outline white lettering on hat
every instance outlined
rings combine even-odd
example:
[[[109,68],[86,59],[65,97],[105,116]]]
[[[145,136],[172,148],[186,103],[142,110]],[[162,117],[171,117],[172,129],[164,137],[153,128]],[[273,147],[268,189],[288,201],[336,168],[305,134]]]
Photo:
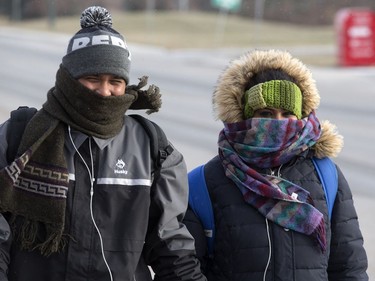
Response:
[[[72,51],[73,51],[80,48],[87,46],[90,41],[90,38],[88,37],[83,37],[75,39],[74,40],[72,46]]]
[[[125,42],[121,38],[113,36],[111,36],[112,44],[115,45],[122,47],[126,49],[127,49],[127,46]]]
[[[109,36],[107,35],[97,35],[92,37],[92,45],[109,44]]]
[[[113,45],[121,47],[125,49],[127,49],[126,43],[120,38],[115,36],[103,35],[94,35],[96,36],[88,37],[84,37],[76,38],[73,40],[72,47],[72,51],[85,47],[91,44],[92,45],[103,45],[101,44],[109,45]]]

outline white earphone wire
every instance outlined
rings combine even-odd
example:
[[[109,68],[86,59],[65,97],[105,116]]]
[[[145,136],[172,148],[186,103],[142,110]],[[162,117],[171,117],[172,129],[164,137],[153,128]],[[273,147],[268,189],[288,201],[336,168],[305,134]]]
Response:
[[[91,168],[91,172],[86,162],[83,157],[78,150],[72,138],[70,126],[68,126],[68,131],[70,139],[71,142],[75,150],[84,164],[88,172],[90,179],[90,211],[91,219],[98,234],[100,241],[101,251],[103,259],[104,262],[108,270],[110,276],[110,280],[113,281],[113,278],[111,270],[104,253],[104,248],[102,236],[94,218],[93,211],[93,199],[94,189],[93,187],[95,179],[94,176],[94,171],[93,158],[92,153],[91,138],[89,138],[89,148],[90,152]]]
[[[270,264],[271,256],[272,252],[272,248],[270,235],[269,231],[269,226],[267,218],[265,219],[266,225],[267,235],[269,247],[269,251],[268,260],[264,271],[263,280],[264,281],[266,280],[267,271]]]

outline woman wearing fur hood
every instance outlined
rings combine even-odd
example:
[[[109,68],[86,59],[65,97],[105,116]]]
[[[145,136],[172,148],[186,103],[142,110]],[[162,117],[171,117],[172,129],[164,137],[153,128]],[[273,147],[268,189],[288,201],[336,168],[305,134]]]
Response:
[[[204,175],[212,203],[215,223],[214,251],[212,255],[208,255],[204,229],[194,212],[190,208],[185,218],[185,223],[195,238],[197,253],[200,258],[203,271],[210,281],[304,280],[367,280],[367,259],[350,189],[344,176],[337,165],[338,187],[331,216],[321,180],[315,167],[313,159],[330,158],[336,157],[343,147],[343,140],[332,123],[318,120],[316,113],[320,100],[317,88],[310,72],[304,64],[285,51],[270,50],[250,52],[231,62],[220,76],[212,98],[215,115],[225,125],[218,138],[218,155],[204,165]],[[190,173],[190,186],[194,183]]]

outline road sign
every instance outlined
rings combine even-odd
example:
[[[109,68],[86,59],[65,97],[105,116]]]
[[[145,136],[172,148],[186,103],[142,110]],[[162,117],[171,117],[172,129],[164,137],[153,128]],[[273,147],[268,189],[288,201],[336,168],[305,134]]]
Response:
[[[242,0],[211,0],[211,4],[215,7],[226,10],[230,10],[234,11],[239,10],[241,6]]]

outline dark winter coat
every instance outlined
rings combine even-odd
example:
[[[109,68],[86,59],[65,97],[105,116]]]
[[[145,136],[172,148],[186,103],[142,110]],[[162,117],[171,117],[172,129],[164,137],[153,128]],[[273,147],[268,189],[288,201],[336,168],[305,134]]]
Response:
[[[181,222],[187,207],[187,187],[186,168],[182,155],[176,150],[164,161],[156,183],[153,187],[153,165],[150,155],[150,141],[148,135],[138,122],[126,115],[125,125],[117,136],[106,140],[89,137],[78,132],[72,132],[72,139],[84,161],[76,151],[67,132],[65,146],[65,155],[69,172],[69,187],[66,211],[65,233],[69,234],[68,243],[62,252],[45,257],[36,251],[29,252],[20,250],[17,243],[0,235],[0,280],[19,281],[63,281],[111,280],[102,255],[101,238],[105,256],[115,281],[139,280],[134,277],[138,262],[143,265],[143,269],[147,270],[146,263],[153,267],[158,280],[206,280],[199,272],[199,263],[195,257],[193,238]],[[7,145],[5,138],[7,122],[0,127],[0,165],[6,166],[5,153]],[[4,218],[0,215],[0,232],[9,229]],[[90,196],[91,178],[88,170],[93,171],[93,197]],[[92,213],[100,234],[96,230],[90,211],[90,200],[92,200]],[[91,170],[91,155],[94,164]],[[90,153],[89,141],[92,145]]]
[[[206,179],[214,210],[216,235],[214,245],[214,258],[209,260],[206,250],[206,242],[201,224],[190,209],[185,218],[186,225],[195,238],[197,251],[203,267],[203,271],[210,281],[237,281],[244,280],[261,281],[265,272],[267,281],[286,280],[290,281],[331,280],[369,280],[366,274],[367,260],[363,245],[363,239],[360,231],[351,193],[346,180],[338,168],[339,187],[334,206],[332,219],[329,221],[327,206],[323,189],[310,159],[301,157],[290,163],[272,171],[280,174],[282,178],[289,180],[303,187],[310,192],[316,206],[324,215],[327,231],[326,236],[329,247],[324,254],[314,240],[308,236],[281,227],[270,221],[266,221],[264,217],[259,212],[244,201],[242,194],[233,182],[226,177],[218,156],[206,164],[205,171]],[[269,257],[270,259],[268,269],[266,270]],[[262,172],[271,173],[271,170]]]

